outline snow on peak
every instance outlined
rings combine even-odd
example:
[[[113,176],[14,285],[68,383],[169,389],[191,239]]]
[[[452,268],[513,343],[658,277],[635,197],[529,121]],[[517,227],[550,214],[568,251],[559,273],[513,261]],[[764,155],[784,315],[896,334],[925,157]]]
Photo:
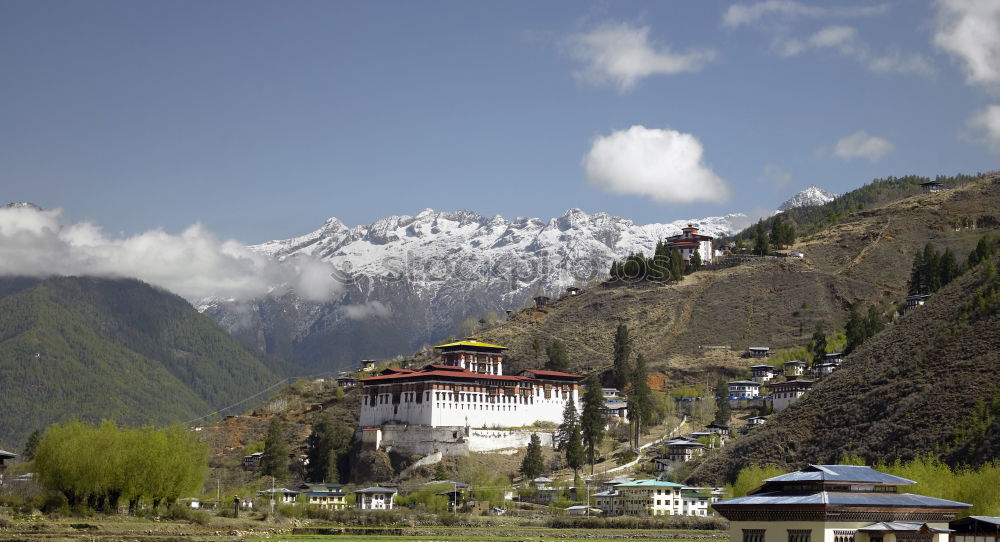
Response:
[[[783,203],[778,208],[779,211],[786,211],[794,208],[807,206],[822,205],[833,200],[837,195],[826,191],[814,185],[810,186],[794,195]]]

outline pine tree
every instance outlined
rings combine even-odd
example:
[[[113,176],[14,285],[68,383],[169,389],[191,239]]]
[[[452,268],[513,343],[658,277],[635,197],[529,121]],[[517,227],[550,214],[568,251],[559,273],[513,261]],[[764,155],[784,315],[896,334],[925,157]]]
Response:
[[[762,222],[758,222],[755,228],[753,241],[754,243],[752,253],[762,256],[770,253],[770,244]]]
[[[680,252],[677,248],[672,248],[669,253],[670,271],[671,279],[677,281],[683,280],[686,264]]]
[[[644,356],[640,353],[636,357],[630,380],[631,384],[627,402],[628,416],[633,429],[633,442],[638,449],[642,428],[651,423],[654,413],[652,393],[648,384],[648,370]]]
[[[41,438],[42,434],[40,430],[36,429],[29,435],[22,453],[22,458],[28,461],[32,460],[34,457],[35,451]]]
[[[596,373],[591,373],[584,382],[585,390],[583,398],[583,409],[580,419],[580,425],[583,442],[585,446],[592,473],[597,451],[603,439],[605,430],[605,421],[603,412],[604,400],[600,381]]]
[[[970,269],[974,267],[983,261],[990,258],[995,254],[996,250],[995,244],[991,243],[985,235],[978,242],[976,247],[968,256],[966,265]]]
[[[721,378],[717,383],[716,390],[716,396],[717,408],[714,420],[714,423],[720,425],[728,425],[731,415],[731,410],[728,397],[729,394],[727,382]]]
[[[955,256],[951,249],[947,248],[940,258],[938,267],[939,281],[941,287],[946,285],[956,278],[961,273]]]
[[[624,389],[627,382],[630,371],[630,361],[632,344],[627,325],[621,322],[617,327],[614,341],[613,352],[613,365],[616,382],[620,389]]]
[[[867,327],[867,322],[858,312],[853,305],[850,310],[845,328],[845,332],[847,340],[846,350],[848,353],[853,351],[863,343],[868,338]]]
[[[521,465],[520,471],[526,479],[530,480],[539,476],[543,471],[544,467],[544,463],[542,455],[540,439],[536,433],[533,433],[530,438],[526,453]]]
[[[339,478],[338,462],[350,443],[353,433],[343,422],[335,422],[324,416],[317,422],[313,424],[311,433],[307,439],[307,457],[309,461],[307,468],[307,478],[313,482],[337,482]]]
[[[702,262],[700,254],[697,250],[692,255],[689,262],[690,268],[693,271],[698,269],[702,266]]]
[[[567,465],[574,469],[575,474],[582,467],[586,460],[582,439],[582,435],[575,405],[575,401],[569,400],[564,410],[563,421],[559,429],[559,443],[560,449],[564,452]]]
[[[817,363],[822,361],[826,353],[827,340],[821,323],[817,323],[814,333],[810,342],[809,350],[813,355],[813,362]]]
[[[555,371],[567,371],[569,364],[568,355],[564,344],[560,340],[555,340],[546,348],[547,360],[544,368]]]
[[[261,473],[281,479],[287,477],[288,473],[288,456],[289,450],[286,438],[284,426],[276,415],[269,423],[264,445],[264,452],[261,463]]]
[[[866,324],[866,337],[868,338],[872,337],[880,332],[884,329],[884,323],[876,307],[872,304],[869,308],[865,324]]]

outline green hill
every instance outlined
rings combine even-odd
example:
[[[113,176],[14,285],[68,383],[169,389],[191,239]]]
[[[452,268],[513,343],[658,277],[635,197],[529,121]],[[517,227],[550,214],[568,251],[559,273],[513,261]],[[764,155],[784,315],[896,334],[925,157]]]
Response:
[[[15,450],[30,432],[58,420],[111,418],[126,424],[183,422],[238,401],[279,381],[290,367],[273,359],[262,360],[244,349],[209,318],[200,314],[181,298],[135,280],[65,277],[46,279],[4,278],[0,280],[0,376],[4,391],[0,396],[0,443]]]

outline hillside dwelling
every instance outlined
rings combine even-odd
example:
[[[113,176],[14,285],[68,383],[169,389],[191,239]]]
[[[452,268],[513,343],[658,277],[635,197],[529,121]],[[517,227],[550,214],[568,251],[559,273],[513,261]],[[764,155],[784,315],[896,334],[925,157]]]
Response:
[[[627,397],[617,389],[613,388],[602,388],[602,394],[604,401],[601,411],[605,418],[608,422],[627,421]]]
[[[686,228],[682,228],[682,234],[666,237],[666,243],[668,250],[677,249],[686,263],[688,262],[695,253],[698,253],[702,263],[712,263],[714,255],[712,247],[713,237],[699,234],[699,228],[692,224],[688,224]]]
[[[357,387],[359,384],[359,380],[354,377],[343,376],[336,378],[336,382],[337,386],[346,389],[351,389]]]
[[[672,471],[675,465],[671,460],[666,457],[657,457],[652,459],[651,463],[653,468],[655,472],[659,473],[663,473]]]
[[[615,487],[619,484],[631,482],[635,480],[635,478],[623,475],[621,475],[612,479],[605,481],[601,483],[601,491],[613,491]]]
[[[839,364],[828,362],[824,362],[813,365],[813,371],[816,376],[821,377],[828,375],[835,371],[839,368]]]
[[[360,419],[361,427],[378,427],[388,424],[419,425],[433,427],[526,427],[538,422],[561,423],[563,410],[568,401],[575,401],[579,411],[581,376],[555,371],[529,369],[515,375],[503,375],[504,346],[468,340],[436,346],[441,352],[441,361],[415,371],[381,375],[362,379],[363,391]]]
[[[721,436],[726,437],[730,435],[730,428],[728,425],[711,423],[705,427],[711,432]]]
[[[538,307],[542,307],[548,305],[551,301],[550,297],[544,296],[537,296],[533,298],[537,308]]]
[[[7,467],[7,463],[17,457],[17,454],[16,454],[2,450],[0,450],[0,476]]]
[[[249,455],[243,457],[241,464],[244,470],[255,470],[260,468],[264,453],[265,452],[256,452]]]
[[[363,372],[374,372],[376,365],[376,360],[366,359],[368,360],[362,360],[358,369]]]
[[[580,288],[576,287],[568,287],[566,290],[567,295],[571,296],[575,296],[579,294],[582,290]]]
[[[721,501],[711,505],[716,512],[730,521],[729,542],[948,542],[948,521],[971,506],[964,503],[901,492],[902,487],[913,485],[913,481],[879,472],[867,466],[811,465],[804,469],[765,480],[763,485],[743,497]]]
[[[753,381],[740,380],[742,381],[733,381],[728,384],[729,395],[731,399],[754,398],[760,396],[760,383]]]
[[[705,445],[696,441],[684,439],[674,439],[667,442],[665,446],[666,450],[666,459],[675,462],[688,462],[703,454]]]
[[[939,181],[935,180],[931,180],[920,185],[923,193],[934,193],[946,190],[943,184]]]
[[[969,516],[961,519],[954,520],[949,523],[949,527],[954,531],[951,542],[1000,542],[1000,517],[982,516]]]
[[[789,253],[789,257],[793,258],[802,259],[805,257],[805,254],[800,251],[794,250]]]
[[[804,375],[808,366],[807,362],[800,360],[791,360],[783,364],[783,369],[785,377],[796,377]]]
[[[276,504],[295,504],[297,498],[300,493],[299,491],[292,490],[285,488],[278,488],[272,489],[268,489],[256,492],[258,497],[262,497],[270,501],[273,495]]]
[[[354,491],[356,500],[355,507],[362,510],[389,510],[393,509],[394,503],[394,498],[397,493],[395,488],[380,487],[376,486]]]
[[[905,298],[906,310],[910,310],[924,305],[930,296],[927,294],[918,294],[914,295],[910,295]]]
[[[824,355],[824,363],[833,363],[839,366],[843,363],[844,355],[842,352],[832,352]]]
[[[789,380],[791,381],[779,382],[770,384],[769,387],[772,393],[772,404],[774,412],[779,412],[787,408],[812,387],[814,381],[806,380]]]
[[[776,376],[776,370],[772,365],[760,364],[758,365],[754,365],[750,367],[752,378],[755,381],[759,383],[763,383],[771,381]]]
[[[767,422],[767,417],[763,416],[755,416],[747,418],[748,426],[754,426],[762,425]]]
[[[748,348],[747,355],[751,358],[765,358],[770,356],[770,348],[765,346],[752,346]]]
[[[540,476],[532,480],[532,483],[535,487],[535,489],[541,491],[541,490],[550,489],[552,484],[554,480],[544,476]]]

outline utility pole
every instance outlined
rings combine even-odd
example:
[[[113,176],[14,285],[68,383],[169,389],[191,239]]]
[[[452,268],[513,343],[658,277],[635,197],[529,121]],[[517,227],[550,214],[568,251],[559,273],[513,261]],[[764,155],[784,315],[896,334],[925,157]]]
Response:
[[[274,476],[271,476],[272,480],[271,490],[270,513],[270,517],[272,521],[274,521],[275,505],[275,480]]]

